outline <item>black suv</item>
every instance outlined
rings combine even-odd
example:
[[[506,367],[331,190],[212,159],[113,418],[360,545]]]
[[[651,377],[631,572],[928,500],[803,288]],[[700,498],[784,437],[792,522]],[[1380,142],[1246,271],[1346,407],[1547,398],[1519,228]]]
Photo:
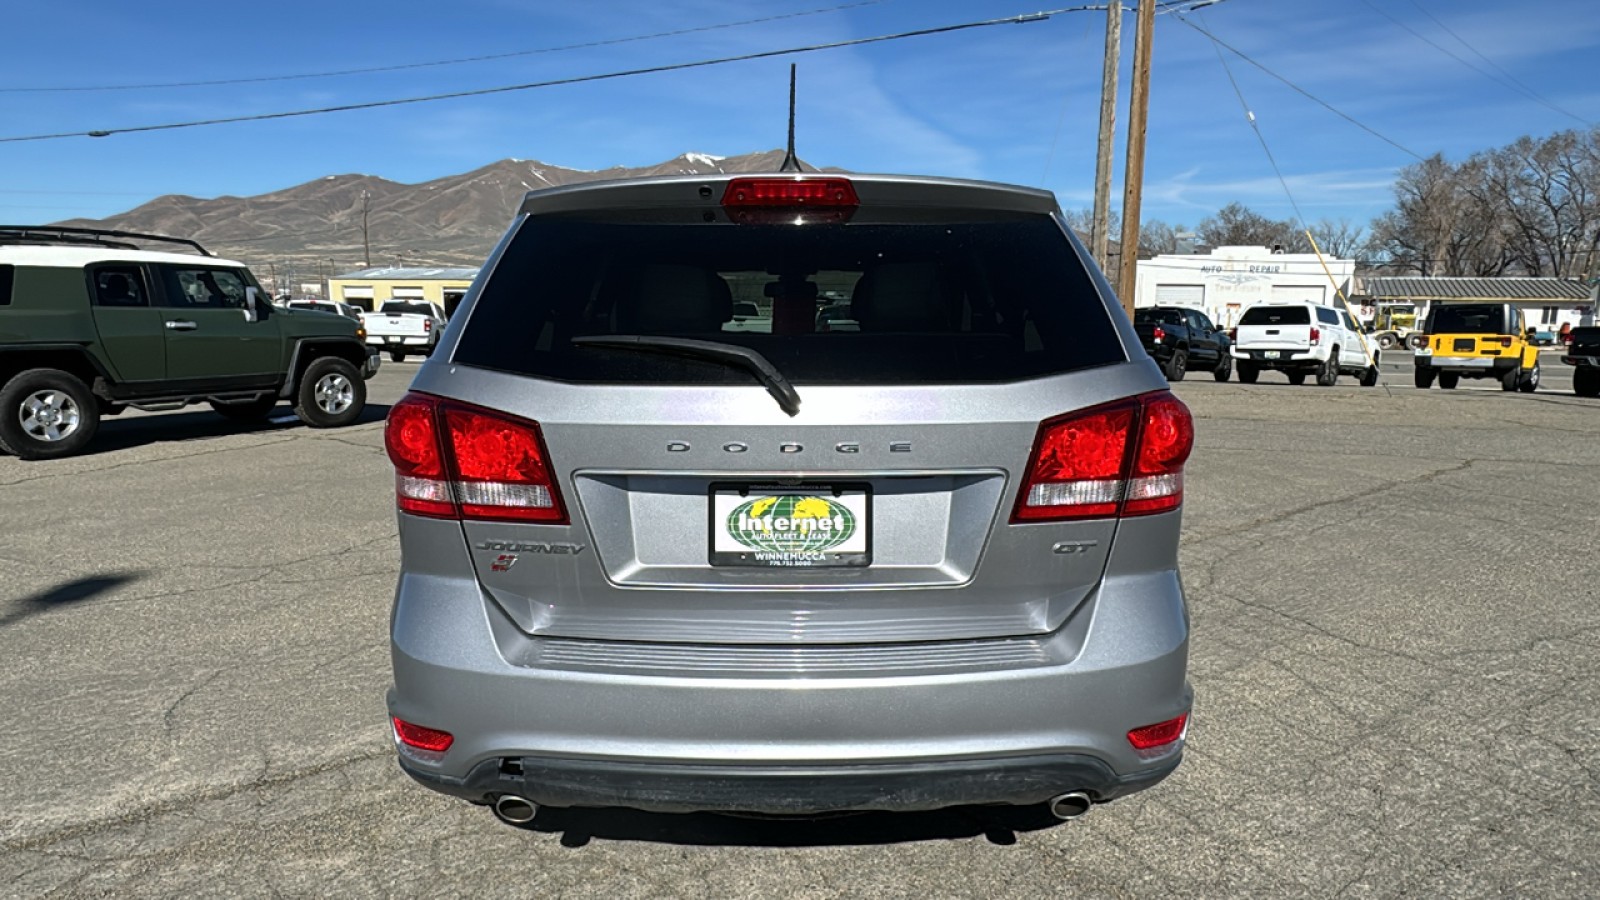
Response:
[[[242,420],[265,418],[282,399],[292,403],[301,420],[316,428],[354,423],[365,405],[365,383],[380,365],[358,323],[342,317],[274,308],[246,265],[214,257],[193,240],[110,230],[0,225],[0,448],[26,459],[58,458],[78,452],[92,439],[101,417],[128,409],[165,410],[206,401],[221,415]],[[151,243],[182,246],[184,253],[141,249]]]

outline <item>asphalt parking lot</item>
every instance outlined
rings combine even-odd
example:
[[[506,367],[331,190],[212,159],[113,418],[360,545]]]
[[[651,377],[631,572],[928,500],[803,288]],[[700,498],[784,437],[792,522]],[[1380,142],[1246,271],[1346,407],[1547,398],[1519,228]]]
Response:
[[[203,411],[110,419],[88,455],[50,463],[0,462],[0,719],[0,895],[119,896],[969,896],[1590,896],[1600,875],[1600,513],[1600,401],[1575,398],[1558,360],[1546,358],[1544,392],[1506,395],[1490,382],[1417,392],[1404,365],[1388,364],[1380,388],[1291,386],[1275,374],[1250,387],[1193,375],[1176,389],[1197,415],[1198,447],[1189,466],[1183,561],[1195,628],[1190,669],[1198,700],[1185,763],[1167,783],[1062,825],[1019,811],[977,809],[794,822],[547,809],[525,830],[411,784],[393,764],[382,698],[388,679],[386,628],[396,560],[391,472],[382,450],[381,415],[403,392],[415,365],[384,363],[362,425],[314,432],[288,419],[250,430]]]

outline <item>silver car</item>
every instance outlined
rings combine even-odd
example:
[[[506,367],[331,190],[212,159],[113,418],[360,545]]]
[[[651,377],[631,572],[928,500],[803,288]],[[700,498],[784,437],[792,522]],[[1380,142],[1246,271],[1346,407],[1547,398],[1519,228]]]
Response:
[[[387,425],[386,446],[395,466],[402,562],[392,619],[393,687],[387,698],[401,767],[424,786],[485,805],[512,824],[529,821],[541,805],[805,815],[844,810],[919,810],[969,804],[1044,804],[1062,820],[1163,780],[1179,764],[1193,698],[1186,677],[1189,622],[1177,564],[1183,480],[1194,428],[1048,192],[987,183],[912,177],[778,175],[617,181],[532,192]],[[819,312],[848,298],[852,330],[819,329]],[[755,304],[766,321],[733,317],[735,304]]]

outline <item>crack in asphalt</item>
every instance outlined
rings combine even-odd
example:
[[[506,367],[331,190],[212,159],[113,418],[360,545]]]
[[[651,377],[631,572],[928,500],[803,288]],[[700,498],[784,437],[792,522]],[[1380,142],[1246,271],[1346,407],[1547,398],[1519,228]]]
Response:
[[[219,668],[212,670],[205,676],[186,689],[168,705],[164,709],[162,714],[163,732],[165,737],[170,741],[173,736],[174,724],[173,720],[177,710],[183,703],[196,693],[210,684],[223,674],[224,669]]]
[[[55,845],[100,833],[111,829],[145,823],[164,815],[192,811],[201,804],[226,799],[246,791],[270,789],[363,763],[392,756],[394,752],[391,747],[384,746],[377,749],[358,753],[270,775],[263,774],[245,782],[201,788],[180,796],[140,803],[120,813],[113,813],[95,820],[76,823],[27,837],[0,839],[0,851],[29,850],[59,854],[60,850],[50,850]]]
[[[1302,515],[1332,506],[1363,501],[1399,488],[1428,484],[1443,476],[1469,470],[1477,463],[1474,459],[1460,460],[1456,465],[1443,467],[1412,478],[1391,481],[1350,494],[1313,502],[1237,525],[1227,532],[1183,541],[1185,547],[1200,546],[1235,537],[1239,534],[1282,523]]]

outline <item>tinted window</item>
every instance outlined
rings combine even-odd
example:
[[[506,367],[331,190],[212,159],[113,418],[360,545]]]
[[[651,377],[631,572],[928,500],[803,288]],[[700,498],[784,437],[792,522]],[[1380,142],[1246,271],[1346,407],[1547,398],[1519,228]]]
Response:
[[[1431,333],[1507,334],[1505,308],[1496,304],[1439,304],[1430,311],[1426,330]]]
[[[1184,324],[1184,318],[1182,313],[1176,310],[1166,309],[1140,309],[1135,311],[1134,324]]]
[[[0,265],[0,306],[11,304],[14,280],[14,267],[10,265]]]
[[[1331,308],[1323,307],[1317,307],[1316,312],[1319,321],[1326,324],[1335,325],[1339,325],[1339,318],[1337,312]]]
[[[1043,216],[1024,220],[939,224],[685,225],[530,219],[523,224],[483,288],[454,356],[458,363],[585,383],[746,384],[750,375],[742,369],[688,357],[571,345],[572,336],[626,334],[686,336],[746,346],[763,354],[793,382],[817,384],[963,383],[1012,381],[1120,362],[1125,358],[1104,303],[1060,228]],[[754,305],[761,316],[734,320],[736,303]]]
[[[164,288],[164,306],[193,308],[245,308],[247,283],[235,270],[169,266],[163,266]]]
[[[302,303],[292,304],[294,308],[310,310],[328,313],[339,314],[339,309],[332,304],[314,303]]]
[[[382,305],[380,312],[391,314],[414,314],[426,316],[431,316],[435,312],[430,304],[422,302],[389,301]]]
[[[142,307],[150,305],[141,267],[132,265],[97,267],[93,273],[96,305],[107,307]]]
[[[1239,325],[1299,325],[1310,324],[1310,315],[1307,307],[1297,306],[1255,306],[1246,311],[1240,319]]]

